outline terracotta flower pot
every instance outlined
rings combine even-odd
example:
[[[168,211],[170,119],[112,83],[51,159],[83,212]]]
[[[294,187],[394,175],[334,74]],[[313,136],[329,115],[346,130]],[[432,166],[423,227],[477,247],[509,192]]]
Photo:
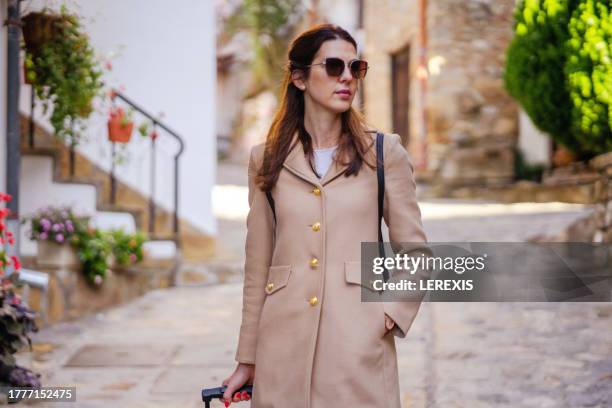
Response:
[[[562,145],[559,145],[555,151],[553,157],[553,164],[557,167],[561,167],[569,165],[577,160],[576,154]]]
[[[68,243],[59,244],[52,241],[42,240],[44,241],[37,241],[37,246],[38,248],[36,262],[42,267],[58,268],[67,267],[74,267],[78,266],[80,262],[76,250]]]
[[[24,79],[24,83],[28,85],[32,85],[32,81],[29,80],[28,75],[29,70],[25,64],[23,64],[23,71]]]
[[[134,126],[134,122],[130,121],[126,123],[123,120],[123,116],[116,115],[111,117],[108,121],[108,137],[111,142],[128,143],[131,139],[132,134]]]

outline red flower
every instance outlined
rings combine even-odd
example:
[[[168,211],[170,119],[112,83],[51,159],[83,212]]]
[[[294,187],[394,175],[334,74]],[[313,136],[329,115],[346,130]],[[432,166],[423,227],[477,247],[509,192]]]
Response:
[[[21,268],[21,264],[19,259],[16,255],[11,256],[11,257],[15,270],[19,270]]]
[[[112,63],[109,61],[108,60],[105,64],[105,68],[109,70],[109,71],[112,70]]]
[[[9,215],[10,214],[10,210],[7,208],[1,208],[0,211],[0,219],[2,219]]]
[[[14,245],[14,241],[15,242],[13,238],[9,238],[8,241],[9,245]]]
[[[150,136],[152,140],[156,140],[158,136],[158,133],[154,130],[153,130],[150,135]]]
[[[13,198],[12,197],[10,194],[0,193],[0,201],[8,202],[9,201]]]

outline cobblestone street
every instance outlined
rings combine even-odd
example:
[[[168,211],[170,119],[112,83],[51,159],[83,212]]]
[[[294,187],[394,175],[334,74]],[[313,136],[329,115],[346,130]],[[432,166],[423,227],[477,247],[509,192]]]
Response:
[[[403,407],[466,407],[535,407],[539,408],[612,407],[612,303],[424,303],[408,336],[397,340]],[[76,386],[78,407],[203,407],[199,394],[200,388],[218,386],[234,369],[234,354],[240,322],[242,284],[238,275],[222,284],[178,287],[151,292],[131,303],[94,316],[42,330],[34,336],[35,350],[28,365],[42,374],[45,386]],[[522,204],[510,205],[442,200],[421,200],[421,205],[428,241],[522,241],[536,234],[553,234],[590,210],[579,206],[556,204]],[[214,202],[243,202],[234,208],[219,208],[221,248],[225,258],[238,262],[244,243],[244,222],[246,199],[244,167],[220,165]],[[216,401],[213,406],[224,406]],[[249,403],[235,405],[248,407]]]

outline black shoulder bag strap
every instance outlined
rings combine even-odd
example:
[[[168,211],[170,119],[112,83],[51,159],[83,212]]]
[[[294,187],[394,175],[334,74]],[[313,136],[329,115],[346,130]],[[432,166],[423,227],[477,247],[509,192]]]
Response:
[[[266,191],[266,195],[270,206],[273,213],[274,221],[274,222],[276,226],[276,221],[275,204],[274,200],[272,196],[271,191]]]
[[[384,201],[385,184],[384,171],[384,157],[383,148],[384,134],[380,132],[377,132],[376,137],[377,170],[378,190],[378,236],[379,256],[383,258],[385,257],[382,230],[383,209]],[[387,282],[389,278],[389,272],[383,265],[383,276],[384,282]]]

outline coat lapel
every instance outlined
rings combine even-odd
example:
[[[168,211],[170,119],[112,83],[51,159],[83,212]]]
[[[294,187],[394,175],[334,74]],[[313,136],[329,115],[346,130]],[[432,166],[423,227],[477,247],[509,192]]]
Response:
[[[311,169],[304,152],[302,144],[299,140],[297,130],[292,137],[291,146],[295,146],[293,148],[289,153],[283,164],[284,167],[299,177],[312,184],[319,187],[322,186],[316,174]]]
[[[284,167],[301,178],[316,186],[320,187],[324,186],[342,174],[347,170],[348,166],[340,164],[335,161],[333,161],[326,175],[320,180],[311,168],[306,157],[302,144],[299,140],[297,130],[292,139],[291,146],[295,143],[295,147],[289,153],[284,163]]]

